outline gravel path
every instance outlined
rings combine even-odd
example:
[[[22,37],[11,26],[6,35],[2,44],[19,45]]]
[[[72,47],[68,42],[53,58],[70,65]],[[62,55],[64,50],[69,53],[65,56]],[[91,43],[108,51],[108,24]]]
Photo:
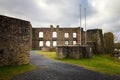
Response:
[[[110,76],[102,74],[88,70],[84,69],[84,68],[71,65],[65,64],[66,63],[57,62],[50,60],[47,59],[42,57],[42,56],[37,54],[33,51],[31,51],[30,56],[30,62],[38,67],[36,69],[25,73],[14,77],[12,80],[120,80],[120,76]]]

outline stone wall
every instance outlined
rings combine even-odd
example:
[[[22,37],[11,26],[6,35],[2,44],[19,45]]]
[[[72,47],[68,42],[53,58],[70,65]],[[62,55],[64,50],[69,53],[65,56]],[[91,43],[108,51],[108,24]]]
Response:
[[[18,19],[13,18],[0,15],[0,66],[16,65],[25,64],[29,63],[29,53],[31,49],[32,43],[32,27],[30,23],[30,22]]]
[[[104,52],[104,47],[103,36],[102,29],[90,29],[92,30],[87,30],[87,41],[88,45],[94,46],[93,47],[94,50],[92,51],[97,54],[105,53]]]
[[[92,51],[91,47],[86,45],[87,46],[83,45],[81,46],[77,46],[73,45],[75,46],[57,46],[56,49],[56,55],[58,59],[71,58],[76,59],[87,58],[91,58],[92,56]]]

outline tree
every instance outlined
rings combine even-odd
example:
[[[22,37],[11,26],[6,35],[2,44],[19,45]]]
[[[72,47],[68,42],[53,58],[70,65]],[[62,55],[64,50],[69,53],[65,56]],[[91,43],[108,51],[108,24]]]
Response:
[[[116,43],[120,42],[120,35],[118,34],[114,34],[114,42]]]
[[[104,42],[105,52],[108,53],[113,54],[114,52],[114,36],[112,32],[107,32],[109,33],[104,33]]]

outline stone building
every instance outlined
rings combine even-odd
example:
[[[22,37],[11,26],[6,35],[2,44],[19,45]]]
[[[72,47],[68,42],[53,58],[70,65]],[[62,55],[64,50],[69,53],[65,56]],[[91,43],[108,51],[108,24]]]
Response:
[[[81,34],[83,34],[81,42],[82,40],[82,45],[76,45],[72,46],[74,45],[63,46],[65,45],[61,46],[58,45],[56,49],[57,57],[58,59],[71,58],[77,59],[84,58],[91,58],[92,57],[92,53],[97,53],[95,54],[104,53],[104,49],[103,38],[102,30],[100,29],[92,29],[90,30],[85,31],[87,32],[82,31],[83,33]],[[86,40],[85,37],[85,33],[86,35]]]
[[[32,35],[33,33],[32,38],[33,36],[32,40],[33,38],[32,42],[33,40],[32,45],[32,49],[35,50],[40,50],[42,48],[54,48],[56,46],[74,45],[82,43],[80,44],[85,45],[86,45],[85,42],[85,31],[82,30],[84,29],[80,27],[68,28],[60,28],[58,24],[56,28],[51,25],[50,28],[33,28],[32,31],[33,32]],[[93,47],[94,54],[95,53],[103,53],[104,51],[103,37],[102,30],[100,29],[90,29],[92,30],[87,30],[86,33],[86,37],[87,35],[86,40],[87,44]]]
[[[16,65],[25,64],[29,63],[29,53],[31,49],[32,43],[32,27],[30,23],[30,22],[14,18],[4,16],[0,15],[0,68],[1,66]]]
[[[54,28],[51,24],[50,28],[33,28],[32,30],[33,34],[32,32],[33,36],[32,34],[33,39],[32,46],[33,50],[40,49],[44,47],[47,47],[52,48],[56,46],[57,45],[70,45],[79,44],[80,42],[80,27],[72,28],[59,28],[59,26],[58,24],[56,28]],[[81,28],[81,33],[83,33],[83,28]]]
[[[90,45],[90,49],[89,46],[85,48],[86,45],[84,45],[85,41],[85,31],[82,30],[84,29],[80,27],[68,28],[60,28],[58,24],[55,29],[51,24],[50,28],[32,28],[31,24],[27,21],[14,18],[4,16],[0,15],[0,68],[1,66],[25,64],[29,63],[29,53],[32,47],[33,50],[39,50],[42,48],[54,48],[57,46],[59,46],[60,50],[67,50],[67,52],[72,52],[69,56],[73,57],[71,55],[79,54],[79,58],[83,56],[84,57],[89,57],[92,55],[82,54],[88,52],[92,51],[91,50],[91,48],[92,46],[95,52],[96,50],[96,53],[100,53],[103,51],[104,51],[103,37],[102,30],[100,29],[87,30],[87,44]],[[82,46],[72,46],[75,45],[79,45],[82,44]],[[65,47],[65,49],[62,49],[61,46]],[[73,56],[76,58],[78,58],[78,56]],[[78,50],[76,54],[74,51],[75,51]],[[70,49],[72,50],[68,50],[68,48]],[[65,54],[69,54],[67,53],[65,52]],[[86,52],[85,51],[86,49]]]

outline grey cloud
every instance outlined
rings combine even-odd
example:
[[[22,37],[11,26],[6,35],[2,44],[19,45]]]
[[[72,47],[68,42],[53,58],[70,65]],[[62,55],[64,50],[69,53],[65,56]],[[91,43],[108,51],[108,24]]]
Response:
[[[9,0],[11,1],[5,0],[0,0],[0,10],[4,11],[2,12],[0,12],[0,14],[4,15],[8,14],[8,16],[12,16],[17,17],[21,16],[21,15],[29,17],[32,16],[34,17],[33,13],[34,15],[34,13],[38,13],[37,7],[31,2],[28,0]],[[6,14],[3,14],[4,13]]]
[[[50,23],[48,24],[59,24],[63,26],[70,26],[72,24],[76,23],[78,21],[79,17],[79,5],[77,1],[78,0],[44,0],[45,4],[47,5],[47,9],[44,7],[38,6],[36,2],[33,0],[34,1],[26,0],[0,0],[0,12],[1,10],[0,14],[5,15],[11,16],[24,19],[31,21],[31,24],[32,22],[33,26],[37,26],[46,24]],[[43,0],[38,0],[39,2],[43,2]]]
[[[33,27],[37,27],[48,26],[51,24],[55,25],[56,26],[57,24],[61,26],[79,26],[79,6],[80,0],[0,0],[0,14],[3,15],[13,16],[14,17],[24,19],[32,22]],[[97,0],[82,0],[82,23],[84,28],[84,10],[85,6],[87,9],[87,28],[96,28],[100,26],[102,27],[99,27],[105,30],[103,31],[108,31],[119,32],[119,22],[120,14],[119,16],[120,11],[119,4],[119,0],[111,0],[107,6],[107,7],[104,8],[104,7],[99,10],[99,5],[103,4],[100,2],[103,1],[104,1],[105,4],[108,1],[106,0],[101,0],[96,2],[99,3],[99,4],[94,7],[93,8],[92,2],[94,2]],[[114,3],[114,4],[112,3],[113,1]]]

